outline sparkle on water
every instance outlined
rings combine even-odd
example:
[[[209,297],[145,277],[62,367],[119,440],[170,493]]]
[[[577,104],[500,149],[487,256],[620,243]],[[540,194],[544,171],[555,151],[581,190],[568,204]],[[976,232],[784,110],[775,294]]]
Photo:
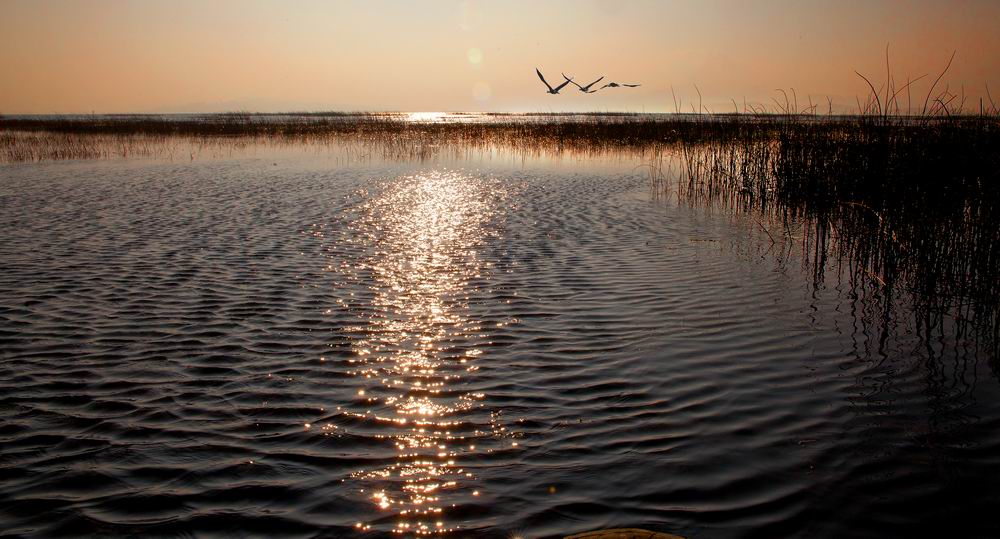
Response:
[[[989,478],[997,476],[999,417],[995,364],[968,336],[934,343],[903,301],[896,314],[884,282],[843,253],[830,260],[806,221],[778,221],[715,201],[707,186],[676,174],[686,162],[642,166],[637,154],[594,155],[542,146],[526,154],[491,148],[396,155],[395,150],[340,141],[311,144],[273,143],[169,147],[166,162],[48,163],[0,167],[4,201],[0,315],[7,373],[0,392],[13,414],[4,430],[6,476],[5,529],[13,535],[183,535],[252,528],[263,534],[349,535],[349,531],[411,535],[553,536],[614,525],[640,525],[698,536],[910,536],[964,525],[968,536],[995,536]],[[412,122],[474,122],[488,116],[414,112]]]
[[[444,120],[447,114],[442,112],[409,112],[406,117],[407,121],[420,123],[427,122],[438,122]]]
[[[352,374],[364,385],[351,412],[360,421],[372,421],[395,428],[386,441],[395,445],[398,457],[393,464],[377,469],[361,470],[353,475],[363,496],[368,485],[367,495],[380,510],[396,515],[394,532],[429,534],[454,529],[443,519],[446,508],[478,492],[462,484],[473,475],[458,462],[463,453],[476,451],[475,438],[484,433],[462,420],[462,413],[480,406],[483,394],[454,388],[466,372],[476,369],[472,362],[482,351],[468,344],[483,336],[480,328],[461,312],[468,299],[472,282],[489,269],[477,252],[480,245],[496,232],[495,221],[503,189],[492,181],[455,173],[433,172],[407,178],[361,205],[346,241],[361,244],[369,256],[355,264],[334,268],[343,283],[366,282],[371,305],[362,327],[350,328],[348,332],[360,336],[352,342],[356,357]],[[372,524],[359,522],[357,527],[368,530]]]

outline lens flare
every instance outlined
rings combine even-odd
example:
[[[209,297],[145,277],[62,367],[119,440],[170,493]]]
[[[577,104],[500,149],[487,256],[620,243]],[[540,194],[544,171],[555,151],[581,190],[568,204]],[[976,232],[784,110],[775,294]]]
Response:
[[[483,54],[481,50],[477,48],[470,48],[467,52],[467,58],[470,63],[474,65],[479,65],[483,60]]]
[[[492,96],[492,90],[489,84],[482,82],[477,82],[473,87],[473,96],[476,100],[481,101],[485,101],[489,100]]]

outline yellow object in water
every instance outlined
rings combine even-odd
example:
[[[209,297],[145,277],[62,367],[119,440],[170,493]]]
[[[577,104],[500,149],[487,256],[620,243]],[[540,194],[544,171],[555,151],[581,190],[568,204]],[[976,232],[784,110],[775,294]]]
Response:
[[[564,539],[686,539],[676,535],[634,528],[618,528],[616,529],[611,529],[591,531],[565,537]]]

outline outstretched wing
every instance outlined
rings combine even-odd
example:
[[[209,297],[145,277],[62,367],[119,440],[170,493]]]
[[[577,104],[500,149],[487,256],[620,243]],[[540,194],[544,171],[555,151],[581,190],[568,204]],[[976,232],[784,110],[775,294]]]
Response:
[[[558,86],[554,89],[554,92],[557,92],[571,82],[574,82],[570,79],[567,79],[567,80]]]
[[[629,87],[638,87],[642,85],[640,84],[622,84],[622,86]]]
[[[582,89],[587,90],[592,86],[603,80],[604,76],[601,76],[601,77],[587,85],[583,87],[582,88]]]
[[[579,84],[572,80],[572,78],[568,77],[563,73],[561,73],[565,80],[569,82],[570,82],[579,88],[584,91],[586,91],[586,87],[581,87]]]
[[[540,71],[536,66],[536,72],[541,81],[545,84],[549,91],[553,91],[553,89],[545,79]]]

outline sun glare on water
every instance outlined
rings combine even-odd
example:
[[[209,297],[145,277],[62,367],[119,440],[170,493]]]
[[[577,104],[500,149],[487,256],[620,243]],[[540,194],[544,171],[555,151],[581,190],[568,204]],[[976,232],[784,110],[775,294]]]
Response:
[[[433,123],[442,121],[446,115],[444,112],[412,112],[408,114],[407,121],[419,123]]]
[[[346,330],[352,336],[353,376],[360,383],[355,400],[343,410],[396,450],[394,463],[353,473],[360,495],[369,499],[383,516],[375,519],[386,524],[385,514],[394,515],[392,531],[412,535],[440,534],[456,529],[447,522],[447,509],[480,494],[472,473],[462,467],[461,458],[489,444],[490,428],[469,417],[482,407],[483,394],[464,388],[464,378],[475,371],[474,360],[480,357],[485,336],[466,311],[477,281],[488,269],[479,252],[495,233],[504,189],[490,180],[454,173],[437,171],[385,182],[383,189],[360,204],[347,237],[364,256],[348,268],[340,268],[349,282],[369,288],[357,304],[345,306],[369,313],[363,324]],[[362,530],[376,524],[358,523]]]

